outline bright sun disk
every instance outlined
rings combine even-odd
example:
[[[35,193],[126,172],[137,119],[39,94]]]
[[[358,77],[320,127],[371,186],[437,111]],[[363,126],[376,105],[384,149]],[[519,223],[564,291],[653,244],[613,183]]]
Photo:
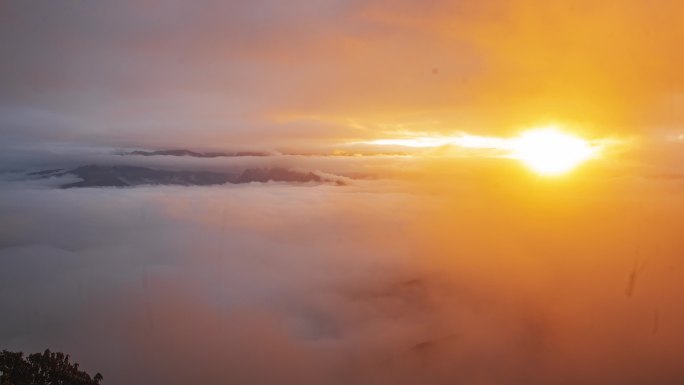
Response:
[[[519,159],[529,167],[538,173],[544,175],[558,175],[569,171],[596,155],[597,149],[584,139],[561,131],[552,127],[529,130],[523,133],[518,138],[512,139],[511,148],[513,152],[512,157]]]

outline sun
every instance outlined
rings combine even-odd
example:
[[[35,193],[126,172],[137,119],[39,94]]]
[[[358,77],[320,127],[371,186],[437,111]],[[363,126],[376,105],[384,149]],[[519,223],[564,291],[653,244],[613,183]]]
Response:
[[[523,132],[520,136],[511,140],[512,157],[520,160],[533,170],[542,175],[559,175],[570,171],[582,163],[596,156],[598,149],[586,140],[562,131],[554,127],[544,127]]]

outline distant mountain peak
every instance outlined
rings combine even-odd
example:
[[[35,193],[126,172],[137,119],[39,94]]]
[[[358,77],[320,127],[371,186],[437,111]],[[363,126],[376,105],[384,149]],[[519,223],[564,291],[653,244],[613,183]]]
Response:
[[[167,185],[200,186],[231,184],[240,184],[256,182],[263,183],[272,182],[305,183],[313,182],[315,183],[334,182],[338,185],[344,185],[338,181],[324,178],[314,172],[299,171],[283,168],[250,168],[240,172],[191,171],[187,170],[161,170],[138,166],[121,165],[105,166],[91,164],[67,170],[55,169],[33,172],[26,175],[42,178],[70,175],[78,177],[81,181],[67,183],[60,186],[62,188],[95,187],[124,187],[144,185]]]
[[[256,156],[270,156],[271,154],[267,152],[253,151],[223,152],[197,152],[185,149],[172,149],[168,150],[137,150],[120,153],[120,155],[157,156],[177,156],[182,157],[184,156],[202,158],[231,157]]]

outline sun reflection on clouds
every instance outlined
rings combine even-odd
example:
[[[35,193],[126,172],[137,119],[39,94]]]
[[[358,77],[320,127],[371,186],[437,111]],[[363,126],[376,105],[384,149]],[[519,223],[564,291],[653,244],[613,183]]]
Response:
[[[628,141],[608,138],[585,139],[558,125],[550,125],[534,127],[524,130],[516,136],[506,137],[471,135],[467,133],[459,133],[455,135],[432,135],[403,133],[402,137],[378,139],[351,143],[355,145],[386,146],[411,148],[417,151],[438,148],[450,148],[460,156],[477,157],[492,157],[518,159],[534,171],[542,175],[558,175],[569,171],[587,161],[602,156],[606,148],[626,143]],[[459,149],[466,150],[477,150],[475,151],[459,151]]]
[[[383,146],[395,146],[419,148],[429,148],[447,146],[455,146],[469,148],[474,148],[491,149],[504,148],[506,140],[501,138],[480,136],[476,136],[467,134],[463,134],[455,136],[419,136],[402,138],[379,139],[353,143],[354,144],[359,144]]]

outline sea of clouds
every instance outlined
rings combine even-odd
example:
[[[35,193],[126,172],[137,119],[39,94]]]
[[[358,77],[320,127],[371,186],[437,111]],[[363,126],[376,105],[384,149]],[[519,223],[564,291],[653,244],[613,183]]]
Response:
[[[677,182],[628,179],[586,182],[581,188],[570,183],[466,178],[454,166],[432,171],[433,179],[397,180],[357,180],[348,186],[283,184],[277,183],[195,187],[90,188],[63,190],[29,182],[3,182],[0,192],[0,348],[33,352],[48,348],[68,353],[88,371],[103,373],[105,384],[419,384],[676,384],[684,377],[677,359],[684,351],[681,269],[683,211]]]

